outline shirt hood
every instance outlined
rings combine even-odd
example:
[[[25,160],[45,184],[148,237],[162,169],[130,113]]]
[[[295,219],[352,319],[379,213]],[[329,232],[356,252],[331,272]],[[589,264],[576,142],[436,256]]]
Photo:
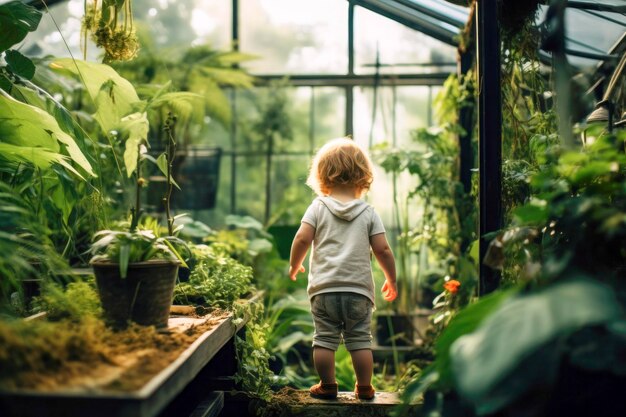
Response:
[[[331,213],[337,217],[347,221],[351,221],[354,219],[367,209],[368,204],[363,201],[364,200],[356,199],[345,203],[327,196],[317,198],[328,208]]]

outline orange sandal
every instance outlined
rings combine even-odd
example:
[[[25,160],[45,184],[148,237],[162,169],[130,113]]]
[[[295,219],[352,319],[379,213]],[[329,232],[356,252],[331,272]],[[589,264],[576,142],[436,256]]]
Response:
[[[374,398],[375,394],[375,390],[372,385],[356,385],[355,383],[355,397],[360,400],[370,400]]]
[[[323,399],[333,399],[337,398],[338,392],[338,383],[332,383],[328,384],[320,382],[321,383],[316,384],[310,388],[310,395],[313,397]]]

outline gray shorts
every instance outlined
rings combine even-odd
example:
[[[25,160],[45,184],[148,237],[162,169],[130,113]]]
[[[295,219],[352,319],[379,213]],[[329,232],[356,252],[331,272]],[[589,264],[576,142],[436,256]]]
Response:
[[[313,315],[315,330],[313,338],[313,347],[318,346],[336,351],[343,338],[347,351],[371,348],[372,341],[371,328],[371,321],[373,304],[369,298],[360,294],[349,292],[336,292],[334,293],[325,293],[314,296],[311,300],[311,310]]]

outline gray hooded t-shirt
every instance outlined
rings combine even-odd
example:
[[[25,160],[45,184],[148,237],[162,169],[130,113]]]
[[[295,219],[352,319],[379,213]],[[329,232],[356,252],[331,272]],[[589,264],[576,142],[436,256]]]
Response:
[[[370,245],[369,237],[385,232],[381,219],[371,206],[359,199],[352,200],[344,203],[331,197],[317,197],[309,207],[302,218],[302,222],[307,223],[316,229],[310,259],[308,289],[309,298],[322,293],[335,292],[353,292],[366,296],[375,304],[374,285],[371,268]]]

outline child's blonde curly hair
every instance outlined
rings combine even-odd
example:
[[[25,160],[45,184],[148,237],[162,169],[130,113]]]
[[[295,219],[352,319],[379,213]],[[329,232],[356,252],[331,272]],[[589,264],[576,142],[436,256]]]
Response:
[[[317,194],[321,196],[330,194],[332,188],[339,186],[353,186],[360,190],[361,195],[369,189],[373,179],[373,173],[372,164],[367,154],[350,138],[346,137],[331,140],[322,147],[313,158],[306,184]]]

